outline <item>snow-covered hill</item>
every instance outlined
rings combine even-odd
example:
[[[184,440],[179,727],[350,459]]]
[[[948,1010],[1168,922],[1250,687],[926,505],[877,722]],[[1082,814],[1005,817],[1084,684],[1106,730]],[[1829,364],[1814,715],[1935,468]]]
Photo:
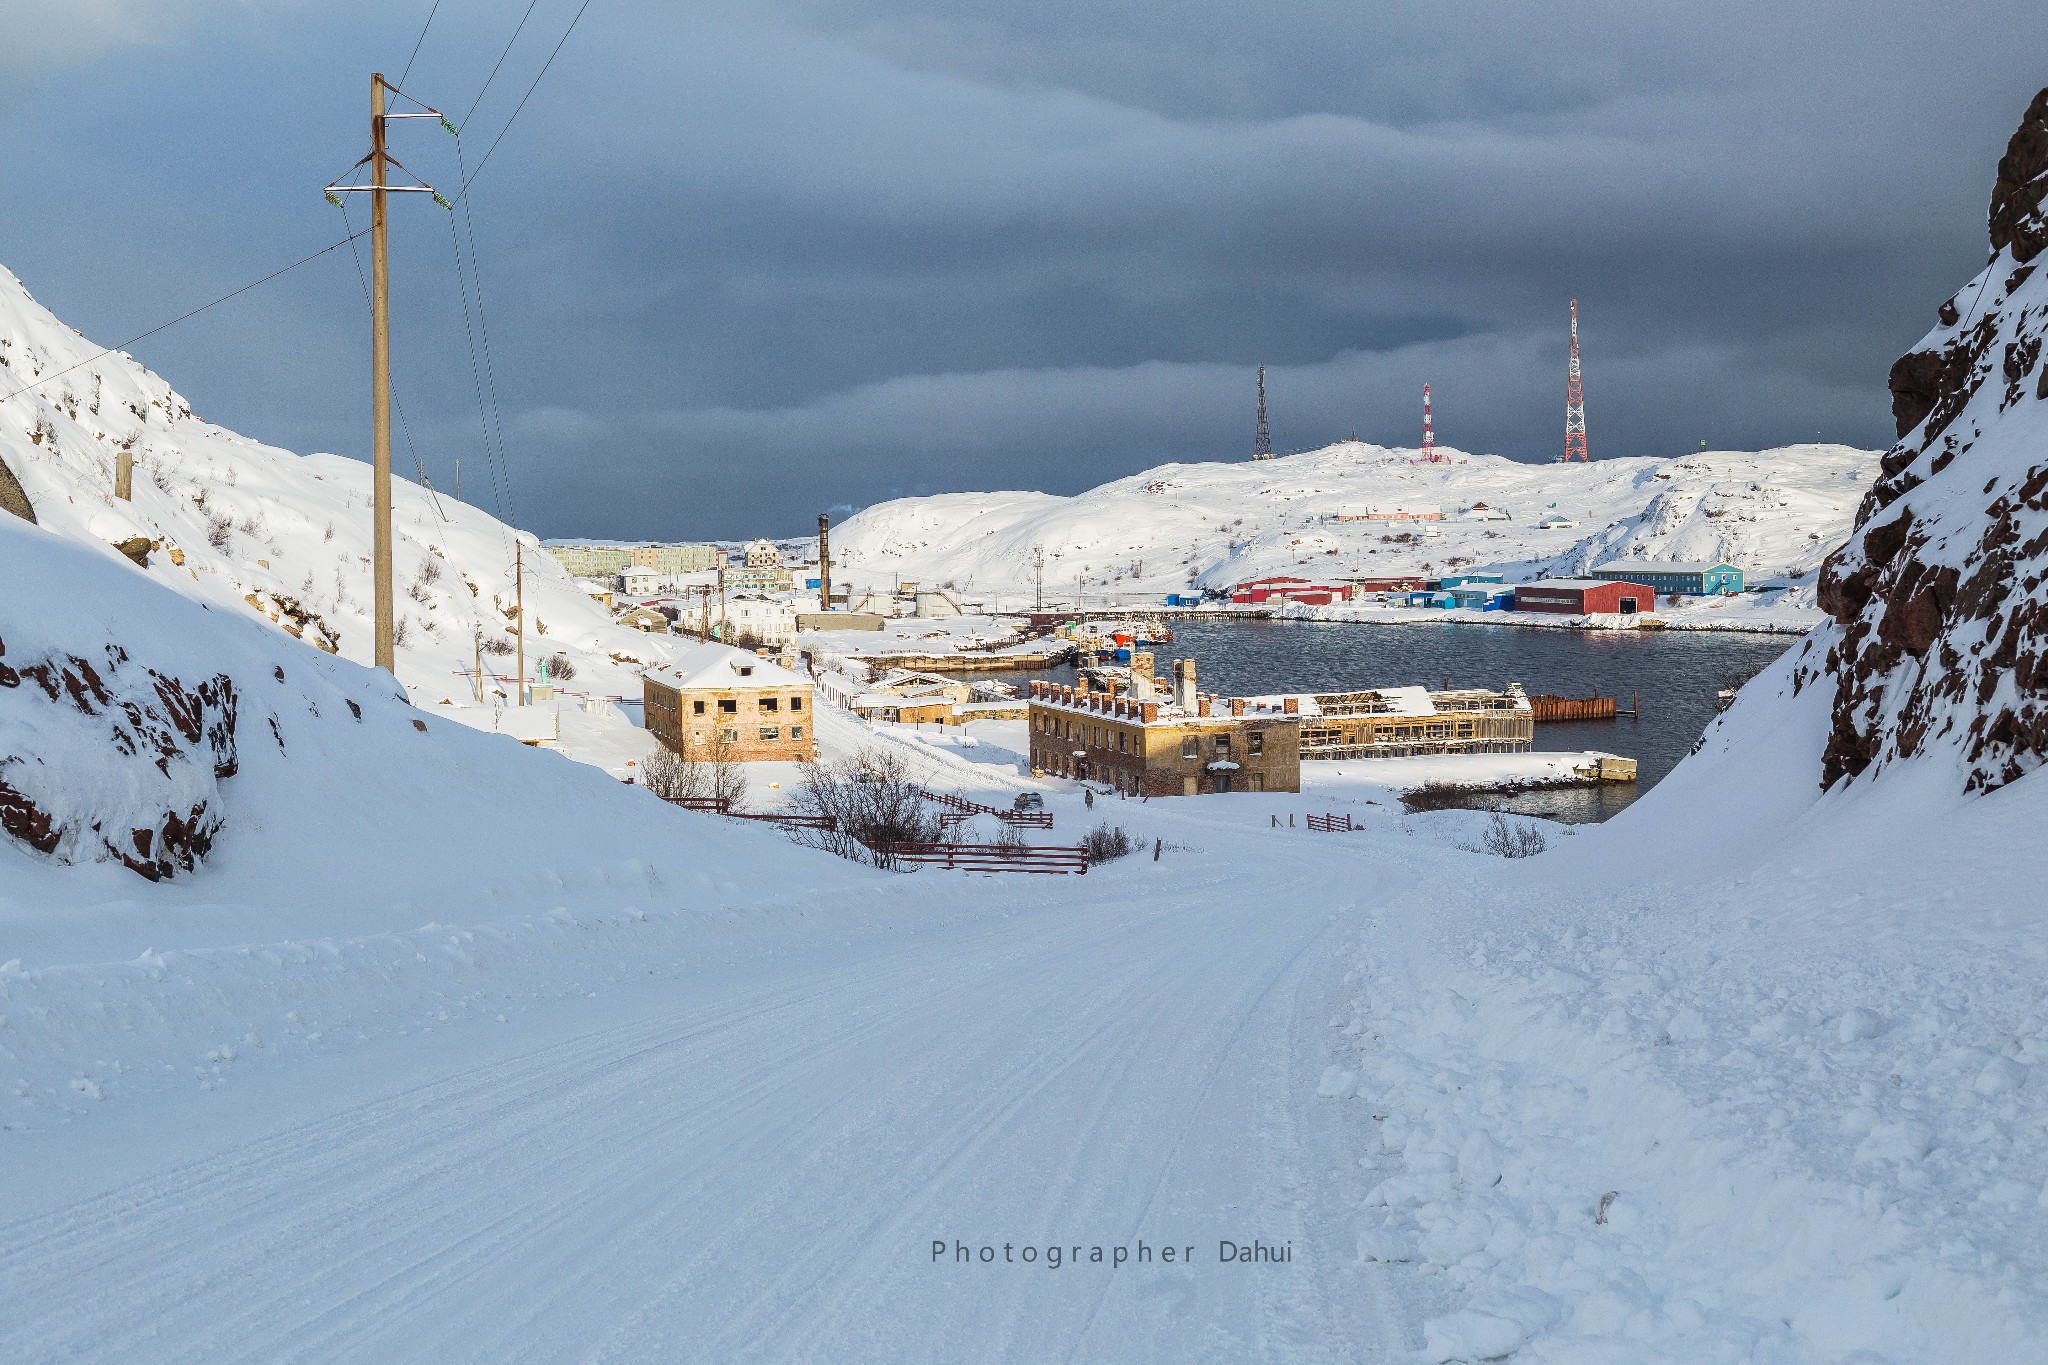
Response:
[[[15,277],[0,268],[0,396],[0,462],[11,468],[41,525],[111,556],[131,537],[151,541],[147,575],[197,600],[265,618],[308,643],[358,661],[371,661],[370,469],[358,461],[331,455],[298,456],[200,420],[170,385],[122,352],[92,359],[100,349],[37,303]],[[475,630],[483,631],[487,669],[512,674],[515,536],[523,540],[528,668],[559,654],[571,664],[574,688],[604,695],[639,695],[637,662],[665,657],[663,643],[618,625],[528,536],[483,511],[403,479],[394,479],[394,576],[398,623],[397,676],[419,704],[468,698]],[[114,498],[117,455],[126,450],[135,463],[132,502]]]
[[[1148,594],[1226,585],[1265,574],[1374,576],[1471,568],[1504,570],[1512,576],[1576,571],[1626,557],[1732,560],[1756,579],[1809,576],[1846,537],[1857,505],[1877,474],[1877,454],[1834,445],[1798,445],[1759,453],[1703,452],[1674,459],[1629,458],[1574,465],[1533,464],[1448,450],[1449,463],[1416,464],[1416,453],[1349,442],[1268,462],[1164,465],[1068,498],[1028,492],[960,493],[891,501],[864,510],[835,531],[835,564],[860,587],[886,586],[897,576],[1009,595],[1033,590],[1033,550],[1044,550],[1046,596],[1072,601],[1080,578],[1089,597]],[[1366,506],[1441,509],[1447,520],[1425,524],[1334,521],[1340,509]],[[1507,522],[1460,519],[1456,514],[1480,503],[1509,514]],[[1553,515],[1576,525],[1538,530]]]

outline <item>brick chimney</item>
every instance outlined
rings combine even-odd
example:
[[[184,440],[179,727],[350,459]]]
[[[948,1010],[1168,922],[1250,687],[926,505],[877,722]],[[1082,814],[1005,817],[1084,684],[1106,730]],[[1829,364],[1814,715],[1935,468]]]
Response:
[[[1141,704],[1142,719],[1148,724],[1157,720],[1159,708],[1159,703],[1152,701],[1146,701]]]
[[[1286,715],[1298,715],[1300,711],[1299,697],[1288,695],[1283,702],[1283,710]]]
[[[1174,703],[1183,709],[1192,713],[1196,708],[1197,702],[1196,681],[1196,665],[1194,659],[1181,659],[1174,662]]]
[[[1246,700],[1242,698],[1231,698],[1229,704],[1231,717],[1243,717],[1246,710]]]

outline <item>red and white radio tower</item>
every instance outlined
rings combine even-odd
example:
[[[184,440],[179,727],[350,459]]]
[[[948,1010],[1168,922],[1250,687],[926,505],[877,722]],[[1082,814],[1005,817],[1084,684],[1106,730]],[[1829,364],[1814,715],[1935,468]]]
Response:
[[[1575,458],[1582,462],[1589,462],[1587,447],[1585,414],[1581,378],[1581,366],[1577,327],[1576,299],[1571,301],[1571,324],[1568,371],[1568,384],[1564,451],[1560,462],[1569,462]]]
[[[1433,420],[1430,386],[1426,382],[1423,393],[1423,438],[1421,450],[1421,462],[1441,462],[1441,458],[1437,455]]]

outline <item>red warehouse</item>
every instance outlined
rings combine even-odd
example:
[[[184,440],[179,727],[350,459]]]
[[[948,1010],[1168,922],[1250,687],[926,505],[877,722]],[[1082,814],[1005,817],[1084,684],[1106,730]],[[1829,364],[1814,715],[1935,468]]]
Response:
[[[1283,575],[1250,580],[1232,588],[1232,602],[1236,605],[1262,605],[1292,602],[1308,605],[1325,605],[1349,600],[1349,585],[1320,584],[1296,577]]]
[[[1569,579],[1549,579],[1515,586],[1514,610],[1568,614],[1611,613],[1629,614],[1653,611],[1655,607],[1655,591],[1648,586],[1628,582],[1573,578]]]

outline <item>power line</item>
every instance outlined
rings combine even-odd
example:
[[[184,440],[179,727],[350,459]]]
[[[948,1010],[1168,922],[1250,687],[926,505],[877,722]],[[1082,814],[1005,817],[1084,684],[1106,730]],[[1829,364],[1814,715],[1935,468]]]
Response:
[[[568,26],[543,65],[475,169],[464,181],[460,193],[466,195],[470,185],[488,162],[564,46],[583,15],[590,6],[591,0],[583,0]]]
[[[432,495],[434,491],[427,478],[422,460],[410,431],[409,422],[402,401],[394,384],[392,400],[410,455],[414,458],[421,485]],[[360,253],[351,240],[351,251],[366,307],[371,307],[369,287],[360,257]],[[436,495],[433,499],[436,511],[444,522],[448,519],[441,509]],[[343,212],[345,227],[352,227],[345,202]]]
[[[531,0],[526,9],[472,104],[463,116],[462,123],[466,126],[491,86],[531,15],[540,0]]]
[[[125,350],[136,343],[254,289],[354,241],[365,233],[354,233],[243,286],[175,317],[148,330],[11,392],[0,396],[0,404],[40,387],[108,355]]]
[[[441,4],[441,0],[435,0],[397,83],[403,85],[416,58]]]

